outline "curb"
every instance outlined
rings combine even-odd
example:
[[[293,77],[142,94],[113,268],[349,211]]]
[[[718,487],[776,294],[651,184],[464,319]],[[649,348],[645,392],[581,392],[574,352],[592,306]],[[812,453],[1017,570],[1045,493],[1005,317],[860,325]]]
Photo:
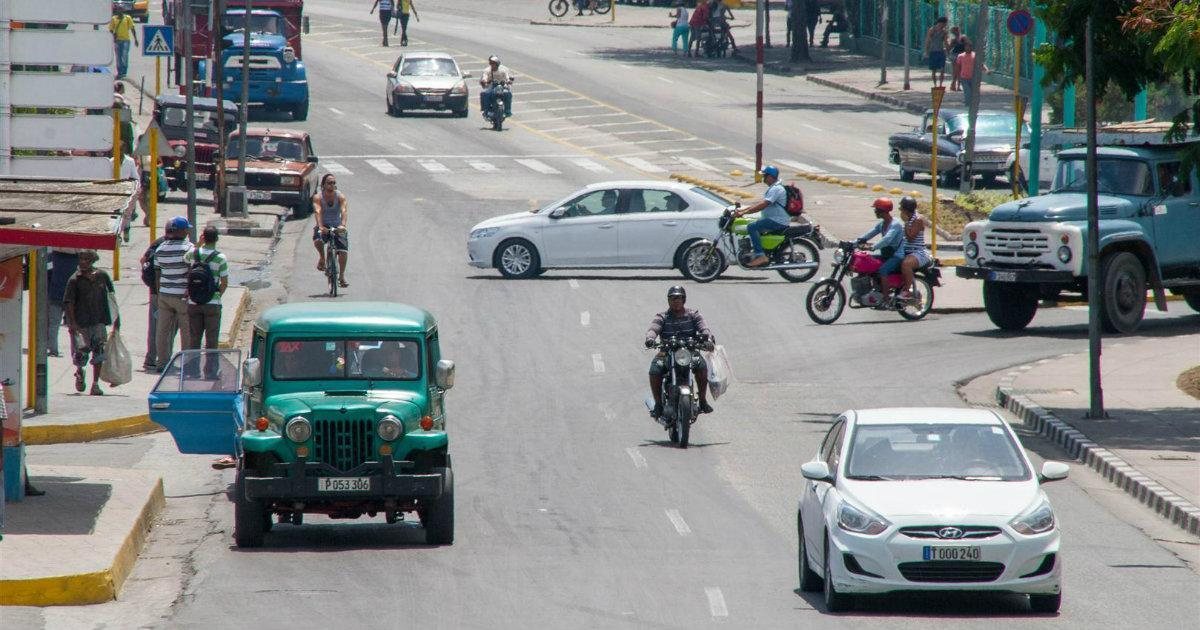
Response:
[[[250,301],[250,291],[244,287],[237,287],[242,289],[240,298],[236,307],[233,311],[232,316],[227,321],[223,316],[222,323],[226,321],[231,322],[227,330],[220,331],[220,336],[218,344],[218,349],[230,349],[235,346],[237,333],[239,329],[244,322],[242,320],[249,305]]]
[[[150,421],[148,413],[125,417],[87,423],[22,426],[22,439],[25,445],[48,445],[66,443],[80,443],[106,439],[117,438],[162,431],[162,427]]]
[[[115,600],[147,540],[153,521],[165,505],[165,497],[161,478],[159,478],[147,502],[144,506],[109,567],[100,571],[81,574],[0,581],[0,606],[47,606],[99,604]]]
[[[1026,396],[1015,394],[1012,387],[1014,380],[1021,370],[1030,366],[1021,366],[1001,379],[996,391],[996,399],[999,404],[1019,417],[1025,425],[1044,437],[1064,448],[1073,458],[1095,470],[1119,488],[1190,534],[1200,535],[1200,509],[1143,474],[1115,454],[1097,444],[1079,431],[1030,399]]]
[[[913,103],[908,103],[895,97],[845,85],[817,75],[810,74],[805,77],[810,81],[826,87],[854,94],[877,101],[920,115],[924,114],[926,106]]]

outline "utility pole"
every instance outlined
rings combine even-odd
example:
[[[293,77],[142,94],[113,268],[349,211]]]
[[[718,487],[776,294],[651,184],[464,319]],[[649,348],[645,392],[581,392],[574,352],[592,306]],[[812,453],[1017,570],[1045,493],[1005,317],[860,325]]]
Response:
[[[987,45],[987,27],[989,11],[989,0],[981,0],[978,11],[976,25],[976,33],[972,43],[974,53],[973,74],[974,79],[971,83],[971,92],[968,113],[969,125],[966,138],[966,159],[960,170],[960,193],[966,194],[971,191],[973,184],[973,164],[976,135],[975,131],[980,99],[983,70],[984,51]]]
[[[904,90],[907,91],[911,89],[910,82],[910,66],[911,44],[910,16],[911,12],[911,0],[904,0],[904,4],[903,9],[904,13],[903,18],[903,26],[904,32],[903,36],[904,58]]]
[[[764,4],[768,0],[756,0],[756,71],[757,79],[756,114],[755,165],[755,173],[754,177],[756,182],[762,182],[763,157],[762,153],[763,145],[763,117],[764,65]]]
[[[239,148],[238,157],[237,180],[239,186],[245,187],[246,183],[245,176],[246,148],[247,144],[248,99],[250,40],[252,0],[246,1],[243,25],[243,46],[241,66],[241,86],[240,107],[241,117],[239,131]],[[245,217],[245,210],[244,206],[238,211]]]
[[[213,81],[215,85],[215,94],[217,105],[218,153],[214,160],[213,186],[214,194],[214,207],[218,214],[222,216],[226,215],[225,199],[221,199],[221,191],[223,187],[218,185],[217,181],[224,182],[225,174],[224,162],[227,154],[226,141],[223,90],[224,77],[223,72],[222,47],[224,34],[224,26],[222,18],[224,12],[225,0],[214,0],[213,11],[215,15],[212,21],[213,58],[211,62],[213,66]]]
[[[193,0],[185,0],[183,4],[185,81],[185,104],[187,125],[186,134],[187,143],[186,152],[187,204],[187,218],[190,225],[190,239],[194,242],[196,238],[196,206],[195,149],[194,74],[194,61],[192,56],[194,17],[192,4]]]
[[[880,35],[881,49],[880,54],[881,58],[880,77],[879,85],[883,85],[888,83],[887,76],[887,57],[889,21],[889,6],[886,1],[881,4],[881,31]]]
[[[1088,99],[1086,107],[1087,141],[1086,170],[1087,174],[1088,206],[1087,220],[1088,290],[1089,371],[1090,401],[1088,417],[1094,419],[1102,419],[1106,417],[1104,409],[1101,379],[1101,357],[1102,349],[1100,311],[1102,306],[1099,246],[1096,115],[1096,100],[1094,76],[1094,18],[1090,14],[1087,19],[1085,41],[1085,73]]]

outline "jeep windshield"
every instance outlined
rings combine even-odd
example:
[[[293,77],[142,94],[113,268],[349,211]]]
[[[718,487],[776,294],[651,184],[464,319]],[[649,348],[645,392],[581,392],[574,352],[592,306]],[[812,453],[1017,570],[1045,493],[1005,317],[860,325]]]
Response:
[[[274,343],[271,373],[274,380],[389,380],[412,381],[421,379],[421,352],[419,343],[411,340],[379,339],[307,339],[303,340],[279,340]]]
[[[1098,157],[1097,162],[1097,183],[1099,193],[1133,196],[1150,196],[1154,193],[1151,169],[1143,162],[1135,160]],[[1087,192],[1086,161],[1083,156],[1060,159],[1051,192]]]
[[[264,136],[246,136],[246,153],[247,159],[252,159],[268,161],[276,160],[281,161],[304,161],[304,149],[302,141],[297,138]],[[230,138],[226,151],[226,157],[235,159],[239,156],[240,146],[240,138]]]

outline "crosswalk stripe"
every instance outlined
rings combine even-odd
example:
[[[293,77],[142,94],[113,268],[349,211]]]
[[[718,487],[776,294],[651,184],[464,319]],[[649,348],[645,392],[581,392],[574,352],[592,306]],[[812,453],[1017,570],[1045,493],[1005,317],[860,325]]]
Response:
[[[435,160],[419,160],[418,163],[426,170],[430,172],[443,173],[449,172],[449,169],[443,164]]]
[[[753,169],[755,168],[755,164],[753,161],[743,158],[726,158],[727,163],[728,162],[744,168]]]
[[[330,161],[325,161],[324,166],[327,171],[339,175],[351,175],[352,173],[348,168],[338,162]]]
[[[666,172],[666,170],[647,161],[641,158],[633,157],[621,157],[620,160],[633,167],[645,172],[657,173],[658,172]]]
[[[570,160],[576,165],[589,171],[599,173],[608,173],[612,171],[601,164],[589,159],[583,158],[577,158]]]
[[[483,172],[493,172],[497,171],[497,167],[489,162],[474,160],[469,160],[468,164],[476,170]]]
[[[697,158],[689,157],[676,156],[677,160],[687,165],[700,170],[717,172],[720,169],[718,169]]]
[[[825,159],[826,162],[852,172],[863,174],[870,174],[874,172],[870,169],[848,161],[832,159]]]
[[[778,163],[788,167],[799,171],[814,172],[826,172],[826,170],[807,164],[791,160],[779,159]]]
[[[384,175],[394,175],[401,174],[402,171],[394,165],[388,161],[383,159],[368,159],[366,162]]]
[[[541,161],[536,159],[516,159],[515,161],[520,164],[537,172],[545,174],[560,174],[562,172]]]

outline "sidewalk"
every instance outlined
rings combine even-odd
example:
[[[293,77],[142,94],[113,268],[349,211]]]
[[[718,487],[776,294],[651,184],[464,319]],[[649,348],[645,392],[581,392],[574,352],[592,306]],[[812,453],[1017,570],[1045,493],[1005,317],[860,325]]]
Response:
[[[595,14],[586,10],[582,16],[577,15],[574,0],[572,0],[570,8],[564,17],[558,18],[551,15],[544,4],[532,5],[541,10],[528,22],[533,25],[586,27],[601,28],[657,28],[669,32],[668,27],[670,20],[666,15],[674,10],[674,6],[637,6],[626,4],[620,4],[615,7],[615,21],[612,11],[607,14]],[[734,10],[734,19],[730,21],[731,28],[744,28],[754,25],[754,10]],[[784,13],[782,7],[773,9],[772,18],[784,24]]]
[[[1180,373],[1200,363],[1200,333],[1184,336],[1133,339],[1129,341],[1105,343],[1102,361],[1102,379],[1107,419],[1086,418],[1089,404],[1088,353],[1066,355],[1023,366],[1008,373],[997,388],[996,399],[1030,426],[1131,495],[1189,533],[1200,535],[1200,401],[1182,392],[1175,384]]]

